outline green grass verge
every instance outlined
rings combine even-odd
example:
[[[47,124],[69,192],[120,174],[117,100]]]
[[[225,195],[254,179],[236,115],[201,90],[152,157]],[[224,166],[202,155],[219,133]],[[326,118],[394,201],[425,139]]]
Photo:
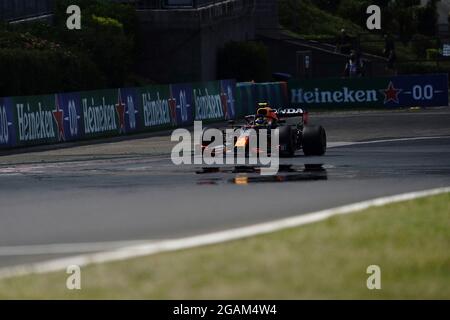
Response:
[[[334,298],[362,298],[367,299],[390,298],[425,299],[434,298],[441,299],[450,298],[450,227],[450,193],[371,209],[360,213],[334,217],[322,222],[233,242],[123,261],[86,267],[82,271],[82,290],[74,292],[65,289],[66,273],[60,272],[43,275],[33,275],[0,281],[0,298],[41,298],[94,299],[100,298],[161,299],[216,299],[239,298],[271,299]],[[373,264],[381,266],[382,290],[368,290],[366,286],[366,268]]]

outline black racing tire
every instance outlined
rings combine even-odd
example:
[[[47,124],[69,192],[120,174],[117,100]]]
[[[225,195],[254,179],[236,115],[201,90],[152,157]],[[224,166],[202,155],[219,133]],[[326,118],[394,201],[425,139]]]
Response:
[[[280,156],[285,157],[293,157],[295,154],[295,142],[293,136],[293,131],[291,126],[280,126],[279,129],[279,138],[280,148],[284,148],[280,150]]]
[[[321,126],[305,126],[303,132],[302,145],[303,151],[306,156],[321,156],[325,154],[327,147],[327,138],[325,129]]]

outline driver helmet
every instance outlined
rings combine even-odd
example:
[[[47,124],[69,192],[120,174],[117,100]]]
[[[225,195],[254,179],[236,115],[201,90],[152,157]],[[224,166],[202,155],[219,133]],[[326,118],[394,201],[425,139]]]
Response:
[[[259,126],[264,125],[266,124],[266,120],[264,116],[262,115],[258,115],[255,120],[255,125]]]

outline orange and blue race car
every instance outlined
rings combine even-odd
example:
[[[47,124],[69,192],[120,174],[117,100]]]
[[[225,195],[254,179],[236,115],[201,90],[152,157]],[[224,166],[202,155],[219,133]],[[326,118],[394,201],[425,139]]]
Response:
[[[270,150],[266,150],[259,145],[259,139],[260,131],[268,135],[267,146],[271,145],[270,141],[271,137],[271,129],[279,129],[279,152],[280,156],[291,157],[295,155],[296,151],[302,150],[305,156],[321,156],[325,154],[327,146],[327,138],[325,129],[319,125],[309,125],[309,114],[301,108],[293,107],[273,109],[266,103],[259,103],[256,114],[245,116],[245,124],[237,125],[233,120],[228,124],[234,131],[233,140],[228,139],[225,133],[226,129],[222,129],[224,139],[223,143],[217,144],[202,137],[202,146],[203,150],[210,148],[213,154],[232,152],[236,152],[237,148],[245,148],[245,154],[255,153],[259,154],[263,153],[270,154]],[[257,147],[252,149],[249,142],[251,135],[256,135],[258,140]],[[263,131],[260,129],[267,129]]]

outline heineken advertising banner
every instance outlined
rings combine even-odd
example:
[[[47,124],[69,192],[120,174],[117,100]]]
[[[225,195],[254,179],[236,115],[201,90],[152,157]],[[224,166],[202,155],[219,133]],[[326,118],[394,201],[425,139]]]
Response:
[[[83,135],[84,128],[82,119],[83,113],[81,105],[81,101],[79,93],[68,93],[66,94],[57,94],[55,102],[55,111],[54,113],[58,123],[61,123],[62,133],[61,138],[66,141],[73,141],[81,139]]]
[[[149,131],[174,127],[191,125],[193,123],[192,90],[192,86],[188,84],[178,84],[176,85],[152,86],[137,88],[131,88],[119,89],[119,99],[124,106],[125,110],[125,133]]]
[[[193,85],[189,84],[158,85],[154,86],[68,93],[49,95],[0,98],[0,148],[54,143],[101,137],[107,137],[140,132],[159,130],[192,125],[196,114],[198,119],[217,120],[232,119],[236,117],[236,108],[235,104],[236,84],[233,79]]]
[[[219,82],[221,95],[225,101],[223,102],[224,108],[224,118],[225,120],[236,119],[237,112],[236,107],[236,81],[234,80],[221,80]]]
[[[285,82],[256,84],[252,83],[243,83],[237,84],[233,79],[203,83],[166,85],[60,94],[22,97],[0,98],[0,149],[15,147],[112,136],[192,125],[194,120],[218,121],[239,118],[255,112],[258,102],[267,102],[275,108],[286,104],[288,94]],[[397,107],[420,106],[448,106],[448,79],[446,74],[431,74],[373,78],[341,79],[325,79],[292,81],[288,83],[291,103],[314,107]]]
[[[64,132],[62,119],[60,110],[55,107],[56,103],[57,95],[41,95],[43,96],[21,97],[15,97],[11,98],[14,117],[15,131],[15,137],[16,145],[20,146],[59,142],[64,140]]]
[[[427,107],[448,105],[448,78],[447,74],[431,74],[429,75],[409,75],[378,78],[362,78],[295,80],[289,81],[290,100],[292,104],[304,105],[310,107],[326,107],[330,108],[339,107],[405,107],[420,106]]]
[[[193,84],[193,94],[195,114],[195,120],[224,120],[235,119],[236,115],[235,102],[235,96],[236,84],[234,80],[223,80],[221,81]]]
[[[13,117],[13,112],[12,103],[10,98],[0,98],[0,149],[10,147],[16,145],[15,139],[15,135]]]
[[[142,125],[140,119],[142,113],[142,109],[140,106],[140,100],[136,88],[124,88],[122,89],[118,89],[118,102],[119,108],[123,108],[124,112],[124,129],[125,133],[132,133],[142,131]]]
[[[163,129],[173,127],[175,126],[176,111],[176,107],[170,92],[170,87],[166,85],[160,85],[156,86],[151,86],[139,88],[137,90],[140,102],[139,106],[142,110],[140,118],[142,130],[157,129]]]
[[[98,91],[81,92],[80,95],[82,111],[83,127],[83,137],[86,138],[114,136],[125,133],[125,108],[119,96],[118,90],[102,90]]]
[[[176,126],[187,126],[192,124],[194,119],[193,100],[193,90],[192,85],[188,84],[178,84],[170,86],[170,100],[176,110],[174,122]]]

